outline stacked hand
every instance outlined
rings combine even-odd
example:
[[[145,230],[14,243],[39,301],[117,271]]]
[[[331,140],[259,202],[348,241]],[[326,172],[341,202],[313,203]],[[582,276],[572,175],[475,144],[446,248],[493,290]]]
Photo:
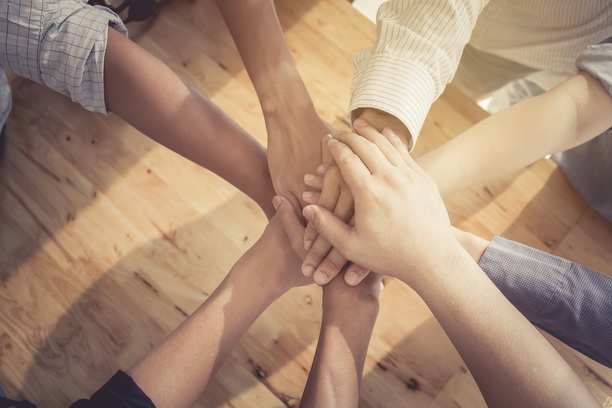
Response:
[[[443,254],[448,246],[456,245],[445,208],[435,184],[411,158],[401,140],[387,128],[381,134],[370,125],[355,128],[358,133],[339,133],[333,138],[327,138],[330,152],[354,198],[355,206],[354,226],[349,225],[328,210],[318,205],[310,205],[304,208],[303,213],[320,235],[349,260],[379,273],[398,277],[408,283],[415,281],[419,275],[435,266],[437,255]],[[278,210],[283,213],[283,219],[290,217],[281,206]]]

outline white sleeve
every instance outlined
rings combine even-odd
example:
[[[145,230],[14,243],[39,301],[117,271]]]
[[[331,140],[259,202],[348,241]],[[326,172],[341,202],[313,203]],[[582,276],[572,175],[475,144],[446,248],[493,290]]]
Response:
[[[356,70],[352,83],[350,111],[362,108],[375,108],[386,112],[400,119],[408,128],[412,136],[412,148],[431,105],[440,95],[446,86],[452,79],[456,70],[464,47],[468,42],[478,16],[489,0],[392,0],[382,5],[379,9],[377,17],[378,37],[373,47],[356,53],[353,60]]]

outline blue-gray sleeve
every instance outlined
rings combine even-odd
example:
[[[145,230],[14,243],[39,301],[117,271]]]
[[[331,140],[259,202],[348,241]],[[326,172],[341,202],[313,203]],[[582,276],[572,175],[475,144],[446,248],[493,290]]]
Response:
[[[577,60],[576,63],[577,68],[588,73],[601,81],[606,90],[612,95],[612,37],[610,37],[596,45],[587,46]]]
[[[561,258],[500,237],[495,237],[487,248],[479,263],[481,267],[493,282],[514,306],[532,323],[587,356],[607,366],[612,368],[612,277]]]

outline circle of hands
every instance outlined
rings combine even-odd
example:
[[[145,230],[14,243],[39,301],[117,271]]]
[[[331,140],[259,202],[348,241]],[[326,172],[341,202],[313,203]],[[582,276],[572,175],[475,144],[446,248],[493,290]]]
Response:
[[[336,282],[333,286],[357,286],[364,280],[370,287],[369,293],[379,293],[382,275],[395,275],[397,269],[414,276],[401,276],[406,282],[416,278],[420,270],[418,256],[412,259],[411,264],[398,268],[399,255],[409,253],[417,255],[436,247],[439,241],[439,233],[450,237],[450,222],[436,185],[414,161],[399,137],[389,127],[380,132],[363,119],[356,119],[353,132],[337,132],[324,136],[321,142],[322,164],[316,168],[316,172],[305,174],[302,181],[306,188],[302,194],[294,193],[274,197],[273,204],[291,246],[302,262],[300,267],[303,277],[297,278],[296,284],[302,285],[314,282],[324,287],[331,282]],[[307,226],[302,225],[300,216],[296,211],[298,201]],[[271,164],[273,179],[275,172]]]

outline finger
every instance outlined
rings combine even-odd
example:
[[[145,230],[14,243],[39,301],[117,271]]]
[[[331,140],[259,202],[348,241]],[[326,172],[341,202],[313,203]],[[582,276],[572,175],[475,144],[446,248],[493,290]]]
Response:
[[[353,194],[369,179],[372,174],[369,169],[357,154],[347,145],[333,138],[329,140],[328,144],[333,158],[341,172],[343,178],[349,187]],[[360,136],[354,135],[354,137],[362,139]],[[371,143],[367,141],[364,142],[369,143]]]
[[[391,163],[396,166],[405,164],[403,158],[394,145],[390,142],[386,136],[379,132],[365,120],[361,119],[357,119],[353,124],[356,133],[365,138],[376,145],[387,159]]]
[[[312,191],[306,191],[302,194],[302,198],[306,204],[318,204],[320,197],[321,193]]]
[[[341,193],[340,185],[341,179],[339,175],[336,175],[332,172],[328,172],[327,176],[324,178],[323,185],[319,198],[319,201],[314,203],[331,211],[334,211]],[[305,249],[310,250],[318,235],[317,231],[311,226],[307,225],[303,240]],[[321,254],[321,258],[312,266],[316,267],[326,254],[326,252]],[[316,250],[322,250],[321,245]],[[338,172],[339,171],[336,167],[334,171]]]
[[[350,220],[354,213],[354,203],[352,195],[349,189],[341,178],[339,169],[335,166],[325,178],[325,185],[320,197],[318,205],[331,210],[333,208],[333,214],[344,221]],[[316,246],[316,253],[324,256],[331,249],[331,245],[324,239],[319,239],[319,233],[308,222],[304,236],[304,248],[310,251],[314,243]],[[312,265],[315,269],[324,258],[309,253]],[[333,195],[331,196],[324,194],[328,191],[339,191],[339,196]]]
[[[352,234],[353,229],[326,209],[315,205],[309,205],[303,209],[303,214],[306,219],[310,221],[319,234],[333,246],[337,248],[342,254],[347,255],[343,252],[348,248]],[[307,276],[311,276],[315,269],[309,265],[303,265],[302,272]]]
[[[400,154],[405,164],[409,166],[413,170],[417,171],[423,174],[425,174],[424,170],[420,167],[412,157],[407,148],[402,142],[401,140],[391,128],[383,128],[383,134],[396,148],[396,149]]]
[[[321,175],[306,174],[304,177],[304,183],[309,187],[316,190],[322,190],[323,186],[324,180],[323,176]]]
[[[351,263],[347,269],[344,275],[344,279],[347,284],[351,286],[355,286],[362,282],[366,278],[370,272],[369,269],[363,267],[357,264]]]
[[[380,173],[388,171],[389,167],[394,167],[386,158],[379,148],[373,143],[361,136],[354,133],[337,133],[334,139],[330,139],[328,143],[333,157],[336,163],[341,170],[343,177],[354,193],[355,190],[350,182],[359,184],[370,177],[364,177],[366,170],[368,175]],[[366,168],[364,172],[362,166]]]
[[[319,165],[316,170],[316,174],[323,177],[325,174],[327,170],[328,166],[323,164],[321,165]],[[330,158],[330,163],[333,159],[334,158]],[[331,157],[331,152],[330,155]]]
[[[406,144],[405,146],[400,137],[389,127],[385,127],[382,132],[382,133],[393,146],[400,154],[403,157],[409,153]]]
[[[341,254],[339,250],[332,248],[322,262],[315,270],[313,277],[315,283],[322,286],[328,283],[339,274],[342,269],[347,263],[347,259]],[[313,252],[311,250],[304,261],[304,265],[307,263],[308,255]]]
[[[275,196],[273,199],[273,205],[276,210],[276,215],[280,217],[281,223],[293,249],[300,257],[300,259],[304,259],[306,255],[306,252],[303,247],[302,243],[302,239],[304,231],[304,227],[290,202],[284,196]]]

